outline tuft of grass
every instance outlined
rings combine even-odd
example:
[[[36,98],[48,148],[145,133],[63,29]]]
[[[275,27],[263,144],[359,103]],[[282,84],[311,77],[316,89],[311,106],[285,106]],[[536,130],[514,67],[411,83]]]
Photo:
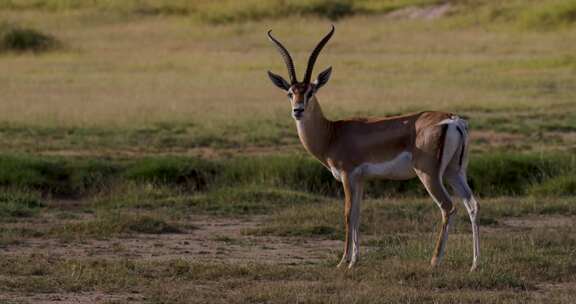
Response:
[[[48,235],[67,239],[98,238],[106,238],[117,235],[136,233],[151,234],[178,233],[182,231],[177,225],[168,223],[162,219],[148,215],[129,215],[125,213],[115,212],[102,212],[94,220],[86,220],[79,222],[72,222],[53,228],[49,231]]]
[[[131,232],[149,234],[177,233],[183,231],[176,226],[168,223],[163,220],[159,219],[149,216],[142,216],[130,219],[126,225],[126,230]]]
[[[298,206],[291,206],[284,209],[278,210],[261,226],[243,231],[248,235],[256,235],[299,236],[303,237],[320,236],[332,239],[338,239],[342,237],[343,225],[340,205],[334,202],[310,205],[306,204]]]
[[[13,217],[29,217],[36,214],[44,204],[38,193],[23,191],[19,191],[2,189],[0,192],[0,220]]]
[[[576,2],[569,0],[554,0],[550,1],[543,1],[534,6],[532,6],[525,10],[520,14],[518,22],[522,27],[539,30],[548,30],[570,26],[576,22]]]
[[[533,195],[540,196],[571,196],[576,195],[576,175],[572,174],[567,175],[563,175],[551,178],[539,184],[534,185],[528,189],[528,193]]]
[[[26,228],[20,227],[8,227],[0,226],[0,246],[4,246],[16,244],[20,243],[23,239],[38,237],[42,237],[46,236],[46,233],[33,229]]]
[[[558,155],[550,157],[544,157],[540,155],[507,154],[503,153],[492,153],[494,154],[485,155],[471,159],[470,164],[469,176],[471,187],[483,196],[510,195],[518,195],[525,194],[530,185],[538,184],[552,177],[563,173],[567,169],[572,168],[575,164],[574,159],[562,155]]]
[[[243,215],[250,214],[262,214],[269,213],[274,210],[282,209],[286,207],[318,203],[326,200],[323,197],[301,192],[264,187],[260,186],[241,186],[239,187],[225,187],[182,201],[186,206],[190,207],[194,210],[214,214],[224,215],[239,214]]]
[[[320,163],[306,155],[294,155],[292,156],[242,157],[232,159],[223,161],[224,170],[219,178],[218,183],[225,185],[233,185],[241,181],[248,183],[270,185],[289,188],[298,191],[303,191],[324,194],[331,193],[329,194],[337,193],[340,186],[334,179],[329,171],[326,170]]]
[[[58,48],[61,44],[54,36],[44,33],[35,29],[22,27],[8,24],[0,25],[0,52],[32,52],[36,53],[51,50]]]
[[[112,163],[94,159],[82,160],[64,160],[60,158],[48,157],[42,157],[27,155],[0,155],[0,185],[12,187],[19,187],[36,190],[45,194],[49,194],[59,196],[77,196],[86,194],[90,191],[99,189],[106,181],[111,182],[110,180],[117,170],[117,166]]]
[[[127,179],[139,182],[147,182],[179,186],[190,191],[200,191],[205,190],[212,181],[219,169],[219,166],[211,161],[194,158],[172,157],[158,157],[154,158],[145,158],[137,161],[129,165],[124,174]]]

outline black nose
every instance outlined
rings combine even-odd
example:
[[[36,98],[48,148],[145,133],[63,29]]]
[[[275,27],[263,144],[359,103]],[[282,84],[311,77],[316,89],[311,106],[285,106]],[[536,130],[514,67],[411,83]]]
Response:
[[[300,119],[302,117],[304,110],[305,109],[293,109],[293,117],[297,119]]]
[[[303,116],[302,115],[304,111],[304,109],[293,109],[293,115],[295,118],[299,118]]]

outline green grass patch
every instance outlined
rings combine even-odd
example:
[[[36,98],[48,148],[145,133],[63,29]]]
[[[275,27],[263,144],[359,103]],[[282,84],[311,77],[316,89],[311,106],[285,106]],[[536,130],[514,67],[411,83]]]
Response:
[[[528,192],[533,195],[542,196],[571,196],[576,195],[576,175],[571,174],[569,175],[563,175],[559,176],[549,179],[542,183],[535,185],[530,188]]]
[[[274,0],[270,1],[256,0],[237,1],[223,0],[216,3],[209,1],[164,1],[142,0],[112,1],[105,0],[83,1],[57,0],[8,0],[0,3],[0,8],[7,10],[35,10],[57,12],[94,10],[122,15],[153,16],[187,16],[204,23],[215,24],[237,23],[300,16],[325,18],[333,21],[354,15],[367,15],[384,14],[409,7],[416,8],[443,4],[443,1],[435,0]],[[573,1],[567,0],[535,1],[451,1],[452,13],[445,16],[449,24],[483,26],[498,28],[504,25],[514,28],[543,30],[563,28],[572,25],[576,19],[576,7]],[[26,33],[22,37],[34,37],[32,41],[45,41],[35,37],[50,37]]]
[[[102,0],[86,2],[81,1],[53,0],[32,1],[24,0],[10,0],[1,4],[0,8],[15,10],[45,10],[55,12],[59,11],[92,9],[125,14],[152,15],[166,15],[191,16],[203,22],[215,24],[254,21],[265,19],[274,19],[292,16],[312,16],[336,20],[356,14],[373,14],[384,13],[410,6],[418,6],[437,3],[437,0],[388,0],[384,1],[364,0],[290,0],[286,1],[278,0],[267,1],[259,0],[234,1],[230,0],[223,0],[216,3],[208,1],[172,1],[132,0],[117,2]]]
[[[380,240],[382,246],[391,245],[409,244],[413,239],[406,238],[406,234],[427,234],[436,232],[441,222],[441,215],[437,206],[431,198],[409,198],[397,199],[367,199],[362,202],[360,231],[364,234],[389,237]],[[324,203],[296,206],[277,210],[258,227],[243,231],[248,235],[303,236],[320,236],[332,239],[342,239],[344,235],[344,213],[341,199],[335,199]],[[502,227],[504,218],[517,217],[554,216],[571,216],[576,215],[576,206],[569,198],[502,197],[493,199],[478,199],[480,206],[478,224],[482,227]],[[469,234],[471,230],[470,220],[464,207],[459,200],[453,200],[458,212],[453,224],[452,232]],[[394,247],[387,247],[392,251],[379,253],[385,256],[394,255]],[[381,245],[370,242],[368,245]]]
[[[327,169],[311,157],[302,155],[279,156],[241,157],[217,160],[207,160],[191,157],[148,157],[140,159],[110,160],[83,158],[71,158],[19,155],[0,155],[0,185],[7,187],[20,187],[55,196],[76,197],[123,187],[129,188],[130,184],[145,185],[162,190],[164,196],[182,193],[206,193],[205,198],[217,204],[228,199],[245,198],[264,196],[272,201],[278,201],[281,196],[273,193],[263,194],[256,189],[276,188],[328,196],[341,196],[341,186]],[[545,186],[549,195],[565,195],[570,192],[569,176],[576,172],[576,163],[570,155],[546,154],[538,155],[532,154],[492,153],[472,157],[469,168],[469,180],[474,191],[482,196],[521,195],[529,193],[531,188],[546,183],[550,185],[561,183],[561,186]],[[416,178],[409,181],[395,181],[377,180],[367,182],[366,192],[369,197],[381,197],[401,195],[424,195],[425,191]],[[252,186],[243,192],[231,188]],[[296,201],[302,198],[292,197]]]
[[[79,196],[98,189],[106,182],[112,182],[111,179],[117,171],[117,166],[113,163],[101,160],[66,160],[62,158],[44,157],[25,155],[0,155],[0,185],[11,187],[16,187],[35,190],[46,194],[60,196]]]
[[[538,184],[552,177],[562,174],[569,174],[576,166],[576,164],[573,158],[560,155],[548,157],[540,155],[530,155],[514,154],[495,153],[472,158],[470,162],[469,177],[472,188],[478,193],[483,196],[510,195],[521,195],[526,193],[531,185]]]
[[[326,200],[326,198],[302,192],[255,186],[246,186],[242,187],[225,187],[182,201],[185,205],[193,210],[222,215],[239,215],[262,214],[269,213],[274,210],[282,209],[291,206],[295,206],[318,203]]]
[[[23,191],[18,191],[7,189],[2,189],[0,192],[0,217],[2,221],[10,218],[29,217],[35,215],[45,205],[42,199],[38,193]]]
[[[47,235],[44,232],[33,229],[20,227],[6,227],[2,226],[0,229],[0,246],[8,246],[18,244],[22,242],[23,240],[31,238],[43,237]]]
[[[217,172],[220,170],[218,165],[210,161],[192,158],[168,157],[158,157],[154,158],[148,158],[136,161],[128,166],[124,174],[129,180],[140,182],[173,185],[180,186],[184,189],[191,191],[198,191],[205,190],[212,181]]]
[[[576,22],[576,4],[574,1],[566,0],[553,0],[551,1],[543,1],[538,4],[528,8],[521,13],[519,17],[519,22],[521,26],[532,29],[541,30],[549,30],[564,27],[568,27]]]
[[[123,208],[164,211],[168,212],[173,217],[181,217],[183,212],[190,212],[217,215],[246,215],[267,214],[273,211],[291,206],[320,203],[329,198],[308,193],[266,186],[248,185],[216,187],[208,191],[197,193],[192,193],[168,186],[151,184],[142,184],[130,183],[115,187],[109,192],[103,192],[91,199],[89,207],[96,210],[118,209]]]
[[[178,233],[182,231],[180,226],[167,222],[160,218],[149,215],[128,215],[127,213],[115,212],[102,212],[94,219],[67,223],[63,225],[52,228],[48,233],[48,235],[65,239],[79,239],[88,237],[95,238],[107,238],[123,234],[139,233],[148,234]]]

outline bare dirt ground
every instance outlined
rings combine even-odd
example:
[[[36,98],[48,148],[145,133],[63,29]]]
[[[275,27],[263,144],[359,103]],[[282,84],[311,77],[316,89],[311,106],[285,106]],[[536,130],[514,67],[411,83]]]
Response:
[[[28,295],[16,294],[8,294],[0,295],[0,303],[27,303],[50,304],[67,304],[90,303],[114,303],[137,302],[142,301],[142,296],[135,294],[117,294],[113,295],[99,292],[83,292],[81,293],[72,293],[62,294],[58,293],[48,294],[32,294]]]
[[[254,228],[261,222],[261,218],[218,218],[202,216],[196,216],[189,221],[195,228],[182,233],[166,234],[135,234],[125,237],[97,240],[70,241],[50,238],[33,238],[20,241],[16,244],[0,247],[0,254],[11,255],[27,255],[39,253],[55,257],[72,258],[138,259],[154,260],[189,259],[207,261],[232,262],[247,263],[252,262],[281,264],[308,263],[318,262],[335,253],[339,247],[339,241],[318,239],[243,235],[242,231],[250,228]],[[29,222],[17,225],[26,228],[44,229],[47,225],[40,222],[33,223]]]

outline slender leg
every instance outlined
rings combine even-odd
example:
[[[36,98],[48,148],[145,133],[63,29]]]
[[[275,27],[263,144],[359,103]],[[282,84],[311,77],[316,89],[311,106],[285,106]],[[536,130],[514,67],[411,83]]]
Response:
[[[341,178],[344,190],[345,197],[344,206],[344,213],[345,235],[345,241],[343,255],[341,260],[337,266],[339,268],[350,261],[351,247],[350,238],[351,240],[351,231],[350,227],[352,206],[352,186],[350,183],[350,178],[348,174],[343,172],[341,175]]]
[[[442,215],[442,222],[440,231],[436,243],[434,252],[431,260],[431,264],[433,267],[439,265],[443,257],[447,241],[449,230],[453,216],[456,212],[451,200],[439,177],[433,176],[420,171],[421,172],[417,172],[420,179],[430,195],[441,209]]]
[[[351,232],[352,240],[352,256],[351,261],[348,267],[352,268],[359,259],[359,237],[360,215],[360,206],[363,193],[363,183],[360,177],[356,177],[354,182],[354,186],[352,192],[352,197],[351,224],[352,234]]]
[[[474,197],[472,192],[467,182],[466,174],[462,172],[448,178],[448,182],[454,190],[454,191],[462,200],[469,215],[472,227],[473,245],[473,262],[470,271],[474,271],[478,266],[480,254],[479,235],[479,228],[476,220],[478,213],[478,204]]]

